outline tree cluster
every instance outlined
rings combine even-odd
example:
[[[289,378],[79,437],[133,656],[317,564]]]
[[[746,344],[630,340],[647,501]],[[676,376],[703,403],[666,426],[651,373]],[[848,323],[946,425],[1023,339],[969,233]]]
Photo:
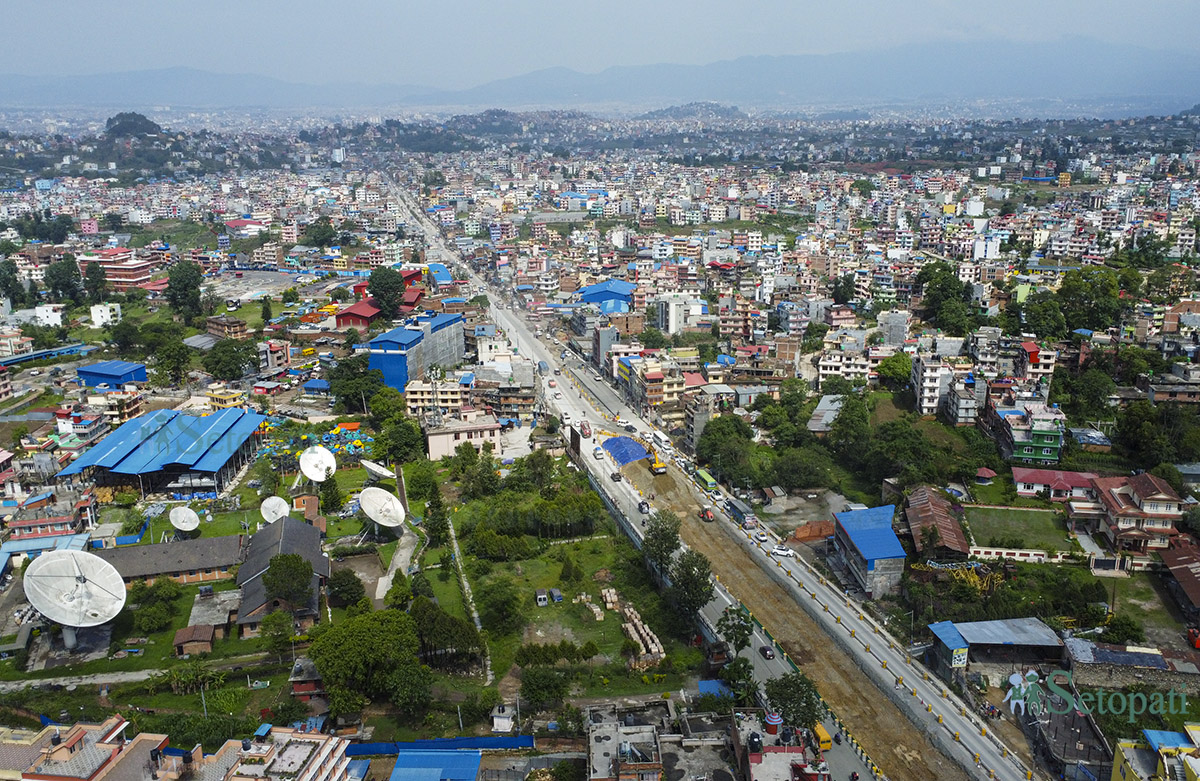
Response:
[[[572,663],[582,662],[597,656],[600,652],[596,644],[591,641],[579,645],[565,639],[556,644],[525,644],[518,648],[514,661],[518,666],[527,667],[538,665],[554,665],[561,661]]]
[[[135,581],[130,587],[127,597],[127,610],[133,611],[133,627],[139,632],[146,634],[156,633],[169,627],[178,610],[178,600],[182,593],[182,589],[178,583],[166,577],[155,579],[153,585],[147,585],[144,580]]]
[[[446,669],[461,669],[466,665],[478,662],[485,652],[486,647],[482,637],[472,622],[451,615],[427,597],[421,596],[413,599],[409,612],[413,619],[422,660],[432,667]]]

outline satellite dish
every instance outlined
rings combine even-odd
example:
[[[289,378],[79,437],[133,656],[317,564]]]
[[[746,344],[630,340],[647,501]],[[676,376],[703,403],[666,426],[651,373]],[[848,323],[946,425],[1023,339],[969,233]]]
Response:
[[[405,509],[399,498],[385,490],[377,487],[367,487],[359,494],[359,505],[368,518],[383,527],[393,528],[401,525],[405,518]]]
[[[28,564],[24,577],[24,588],[26,597],[32,606],[48,619],[63,626],[64,645],[71,650],[77,646],[76,628],[97,626],[112,620],[123,608],[126,598],[126,589],[121,576],[114,566],[94,554],[75,550],[56,550],[43,553]]]
[[[316,482],[322,482],[336,471],[336,460],[332,452],[321,446],[312,446],[303,451],[299,458],[300,470],[307,479]]]
[[[169,519],[173,527],[177,530],[183,532],[191,532],[198,528],[200,521],[198,514],[190,508],[185,506],[181,506],[172,509],[169,514]]]
[[[260,513],[266,523],[271,523],[288,515],[291,510],[286,500],[278,496],[270,496],[263,501],[260,507]]]
[[[395,479],[395,475],[393,471],[384,466],[372,461],[365,459],[360,459],[360,465],[373,477],[383,480],[391,480]]]

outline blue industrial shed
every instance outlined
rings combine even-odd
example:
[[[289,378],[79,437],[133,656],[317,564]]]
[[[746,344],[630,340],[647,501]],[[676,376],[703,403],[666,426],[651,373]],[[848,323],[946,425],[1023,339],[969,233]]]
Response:
[[[95,387],[104,383],[115,388],[130,383],[147,382],[147,373],[145,364],[113,360],[96,363],[85,367],[80,367],[77,371],[80,383],[88,387]]]
[[[133,418],[112,432],[61,471],[57,477],[62,478],[86,472],[97,484],[139,488],[143,496],[150,491],[166,491],[177,499],[214,497],[241,467],[253,459],[258,449],[255,433],[266,418],[262,415],[237,409],[225,409],[204,417],[183,414],[176,410],[163,409]]]
[[[619,300],[628,304],[636,287],[633,283],[620,280],[607,280],[584,288],[579,291],[579,301],[586,303],[599,303],[604,301]]]
[[[380,369],[388,386],[403,391],[409,380],[419,378],[431,363],[456,363],[462,360],[464,339],[461,328],[462,314],[425,314],[410,319],[405,326],[396,327],[372,339],[367,345],[369,354],[368,369]],[[457,360],[440,361],[425,354],[433,351],[430,346],[423,350],[416,350],[427,339],[455,325],[459,326],[456,343],[452,340],[441,344],[453,345],[450,351]]]

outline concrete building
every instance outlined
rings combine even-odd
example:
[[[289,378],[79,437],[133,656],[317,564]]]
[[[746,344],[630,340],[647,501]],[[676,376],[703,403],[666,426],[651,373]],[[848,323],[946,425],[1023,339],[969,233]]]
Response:
[[[868,509],[846,511],[835,514],[834,547],[842,562],[860,588],[872,599],[897,592],[904,569],[906,554],[891,526],[896,507],[887,505]]]
[[[469,407],[464,407],[457,416],[445,416],[438,413],[427,415],[424,420],[424,428],[427,440],[429,459],[436,461],[447,455],[452,455],[459,445],[465,442],[471,444],[478,450],[482,450],[484,443],[491,443],[494,456],[501,457],[500,423],[494,415],[479,412]]]
[[[588,735],[588,781],[659,781],[663,776],[663,766],[657,727],[636,717],[622,718],[615,707],[590,709],[586,720]]]
[[[402,391],[409,381],[423,377],[428,368],[435,365],[445,368],[453,367],[463,362],[465,355],[465,339],[462,325],[464,317],[460,314],[437,314],[414,317],[404,324],[372,339],[367,345],[369,356],[369,368],[382,370],[387,385]]]
[[[249,337],[246,322],[238,318],[227,315],[220,315],[207,318],[206,325],[206,330],[208,334],[218,339],[244,339]]]
[[[93,304],[90,309],[90,317],[93,327],[100,328],[118,324],[122,318],[122,309],[120,304],[114,303]]]
[[[461,410],[470,391],[469,384],[465,385],[452,379],[447,381],[431,382],[420,380],[411,380],[403,389],[407,414],[411,417],[419,418],[428,412],[439,411],[446,414],[455,414]]]
[[[260,373],[275,374],[286,370],[291,364],[291,358],[290,343],[279,340],[269,340],[257,343],[256,347],[258,360],[258,369]]]
[[[932,354],[918,354],[913,357],[910,379],[916,398],[916,407],[918,414],[924,416],[936,414],[943,397],[950,387],[954,376],[954,368],[939,356]]]

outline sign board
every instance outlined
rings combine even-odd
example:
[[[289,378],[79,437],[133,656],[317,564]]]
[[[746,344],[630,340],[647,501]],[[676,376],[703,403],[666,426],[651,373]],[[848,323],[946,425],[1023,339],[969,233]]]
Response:
[[[957,648],[952,651],[951,667],[956,668],[966,667],[968,658],[968,648]]]

